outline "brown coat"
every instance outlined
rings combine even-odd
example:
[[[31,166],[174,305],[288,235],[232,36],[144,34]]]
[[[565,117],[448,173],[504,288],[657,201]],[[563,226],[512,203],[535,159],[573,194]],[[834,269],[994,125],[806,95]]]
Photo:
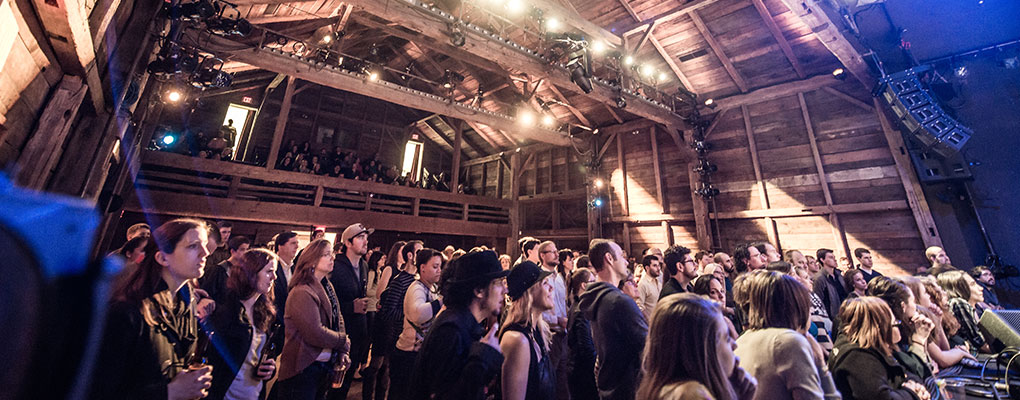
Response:
[[[339,318],[339,328],[336,332],[325,325],[332,318],[332,310],[328,296],[323,286],[318,281],[308,284],[299,284],[290,289],[285,309],[285,339],[279,367],[279,379],[283,380],[296,375],[313,363],[320,353],[325,349],[342,349],[346,347],[347,338],[343,318]]]

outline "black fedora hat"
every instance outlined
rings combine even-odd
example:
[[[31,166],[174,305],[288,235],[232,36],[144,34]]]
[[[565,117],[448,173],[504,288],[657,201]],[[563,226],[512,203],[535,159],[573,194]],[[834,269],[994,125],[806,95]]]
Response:
[[[449,284],[454,286],[467,285],[473,285],[477,283],[490,281],[494,279],[505,277],[509,274],[509,271],[504,271],[496,253],[490,250],[474,251],[464,255],[453,262]]]
[[[553,273],[543,269],[533,262],[529,261],[523,261],[511,269],[507,280],[508,294],[512,300],[516,300],[522,296],[527,290]]]

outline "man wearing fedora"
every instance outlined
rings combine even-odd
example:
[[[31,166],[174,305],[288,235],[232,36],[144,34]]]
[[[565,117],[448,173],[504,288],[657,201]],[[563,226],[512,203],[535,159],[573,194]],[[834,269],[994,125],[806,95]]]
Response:
[[[368,236],[375,231],[358,222],[347,227],[343,232],[340,241],[333,247],[342,251],[336,257],[330,279],[335,289],[339,302],[340,310],[351,345],[350,357],[352,367],[347,370],[341,388],[330,393],[330,399],[346,399],[358,365],[364,362],[368,352],[369,340],[366,311],[367,299],[366,292],[368,263],[363,259],[368,250]]]
[[[503,361],[496,335],[498,331],[498,317],[505,303],[507,289],[505,278],[510,272],[503,270],[495,252],[485,250],[471,252],[454,261],[443,274],[440,289],[446,309],[440,312],[423,341],[410,385],[410,399],[463,400],[484,399],[485,389],[499,374]]]

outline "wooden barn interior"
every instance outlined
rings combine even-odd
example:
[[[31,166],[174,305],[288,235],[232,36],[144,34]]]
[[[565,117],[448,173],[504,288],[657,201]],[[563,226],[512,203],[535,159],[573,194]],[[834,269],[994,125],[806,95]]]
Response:
[[[357,221],[377,229],[372,242],[383,246],[408,237],[423,238],[427,246],[489,246],[516,258],[518,237],[529,236],[556,241],[560,248],[586,249],[591,238],[614,238],[633,258],[648,248],[682,245],[693,249],[730,252],[739,242],[766,240],[782,250],[832,248],[839,257],[851,257],[855,248],[869,249],[881,273],[909,273],[926,264],[925,247],[946,247],[961,268],[983,263],[997,241],[1004,259],[1018,255],[1005,247],[1016,236],[1017,195],[1000,187],[1017,177],[1006,136],[1018,126],[1017,27],[1007,22],[990,34],[941,46],[921,56],[951,80],[962,64],[971,66],[970,82],[953,87],[976,99],[998,89],[1003,100],[984,107],[973,101],[956,116],[975,125],[969,153],[967,177],[931,180],[918,165],[912,132],[879,90],[883,77],[911,67],[887,55],[902,53],[873,9],[876,2],[793,0],[232,0],[168,1],[146,0],[3,0],[0,6],[0,160],[17,186],[78,197],[95,204],[102,217],[97,252],[121,245],[129,225],[184,216],[233,221],[233,231],[265,244],[280,230],[310,231],[323,226],[332,236]],[[427,189],[280,169],[292,143],[329,156],[338,150],[441,186]],[[185,153],[196,135],[219,133],[230,118],[232,139],[220,160]],[[967,16],[998,18],[1016,11],[1016,5],[989,4]],[[911,37],[919,49],[940,33],[919,28],[927,37]],[[901,25],[915,23],[889,6]],[[1012,56],[1013,68],[996,66]]]

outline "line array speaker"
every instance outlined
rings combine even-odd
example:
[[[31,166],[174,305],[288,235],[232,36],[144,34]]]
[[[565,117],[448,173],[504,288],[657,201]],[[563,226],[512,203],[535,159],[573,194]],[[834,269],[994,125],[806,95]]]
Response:
[[[889,103],[901,122],[915,139],[923,145],[925,152],[932,151],[946,158],[953,158],[970,138],[973,132],[950,116],[946,114],[926,85],[917,77],[931,70],[931,66],[923,65],[889,75],[881,80],[878,88],[881,94]]]

